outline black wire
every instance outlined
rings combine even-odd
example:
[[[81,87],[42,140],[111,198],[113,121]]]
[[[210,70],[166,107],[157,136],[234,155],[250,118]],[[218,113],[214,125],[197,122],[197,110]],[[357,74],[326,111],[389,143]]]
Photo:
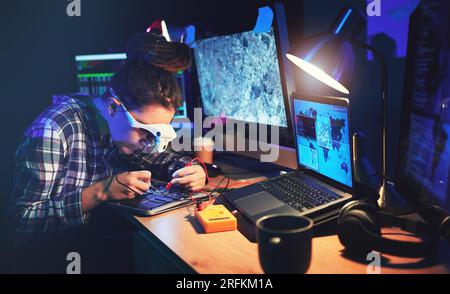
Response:
[[[211,197],[213,199],[212,194],[217,192],[220,194],[215,197],[214,198],[216,198],[220,197],[223,193],[227,191],[230,182],[230,178],[226,176],[223,176],[223,177],[215,187],[215,188],[211,190],[212,191],[208,194],[208,198]],[[225,187],[226,188],[218,188],[222,183],[225,179],[227,179],[227,183]]]
[[[227,192],[228,191],[228,187],[230,183],[230,179],[231,180],[228,176],[227,179],[227,183],[225,187],[225,189],[224,187],[220,193],[219,193],[218,197],[221,197],[223,193]]]
[[[130,187],[125,184],[121,183],[118,179],[118,175],[115,175],[115,180],[121,185],[125,187],[133,192],[137,195],[139,195],[139,193],[134,190]]]
[[[216,185],[210,192],[209,195],[212,195],[213,193],[218,191],[219,187],[225,179],[226,177],[225,175]]]

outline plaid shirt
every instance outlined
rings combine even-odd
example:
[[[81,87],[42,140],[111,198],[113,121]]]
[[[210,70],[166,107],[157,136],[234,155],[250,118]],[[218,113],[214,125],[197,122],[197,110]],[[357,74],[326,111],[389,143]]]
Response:
[[[59,231],[71,227],[86,224],[88,217],[83,213],[81,202],[82,189],[125,169],[146,169],[151,171],[153,177],[167,179],[176,170],[183,167],[192,159],[167,152],[149,155],[132,164],[125,162],[113,144],[110,136],[101,133],[95,118],[96,114],[94,110],[88,106],[85,100],[64,96],[57,104],[47,110],[39,116],[25,133],[24,137],[15,154],[16,169],[13,193],[10,204],[10,211],[14,219],[15,228],[17,233],[41,233]]]

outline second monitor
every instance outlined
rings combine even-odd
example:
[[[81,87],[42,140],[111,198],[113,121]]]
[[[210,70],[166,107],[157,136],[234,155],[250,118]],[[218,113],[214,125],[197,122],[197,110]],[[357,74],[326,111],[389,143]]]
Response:
[[[279,154],[276,164],[292,168],[296,167],[291,163],[295,162],[295,153],[292,130],[292,125],[288,93],[293,92],[294,81],[289,63],[285,58],[285,54],[289,47],[287,29],[283,7],[274,5],[274,18],[270,28],[264,31],[251,31],[215,37],[196,41],[194,48],[195,69],[198,77],[199,90],[204,114],[208,116],[226,118],[227,126],[226,141],[230,140],[235,142],[245,138],[245,149],[231,152],[260,160],[264,152],[262,148],[255,151],[249,147],[257,145],[261,147],[265,145],[264,149],[269,148]],[[255,136],[249,132],[255,128],[259,130],[255,142]],[[238,129],[234,128],[234,138],[229,128],[234,124]],[[274,126],[277,127],[278,132],[273,134]],[[267,130],[267,134],[261,133],[263,129]],[[245,126],[245,134],[242,134],[243,126]]]
[[[127,57],[125,53],[108,53],[104,54],[80,55],[75,57],[77,72],[78,87],[80,92],[94,96],[99,96],[103,95],[107,88],[108,88],[113,77]],[[187,102],[185,78],[185,73],[181,71],[175,74],[175,76],[181,91],[183,101],[183,105],[176,110],[175,118],[185,118],[188,116],[187,109]]]
[[[287,127],[287,119],[281,78],[274,30],[265,33],[247,32],[223,36],[197,41],[194,51],[201,96],[205,115],[220,117],[225,117],[235,120],[253,123],[257,123]]]

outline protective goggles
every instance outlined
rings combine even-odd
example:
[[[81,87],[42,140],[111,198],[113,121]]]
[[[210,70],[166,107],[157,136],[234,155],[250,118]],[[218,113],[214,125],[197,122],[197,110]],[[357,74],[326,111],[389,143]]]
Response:
[[[154,139],[154,149],[160,153],[165,151],[169,143],[177,137],[176,132],[170,124],[143,124],[135,120],[129,112],[123,103],[121,103],[119,99],[114,95],[113,95],[116,99],[115,103],[119,107],[121,107],[131,127],[141,129],[147,131],[153,135]]]

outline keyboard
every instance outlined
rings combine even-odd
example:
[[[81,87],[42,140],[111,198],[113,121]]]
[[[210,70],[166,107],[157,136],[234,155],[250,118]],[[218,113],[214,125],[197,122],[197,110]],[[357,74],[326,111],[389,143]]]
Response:
[[[326,190],[317,185],[308,182],[294,173],[290,173],[285,175],[259,183],[258,185],[272,194],[276,196],[282,196],[281,199],[291,206],[299,211],[304,211],[312,209],[337,200],[343,198],[343,196],[337,194]]]

